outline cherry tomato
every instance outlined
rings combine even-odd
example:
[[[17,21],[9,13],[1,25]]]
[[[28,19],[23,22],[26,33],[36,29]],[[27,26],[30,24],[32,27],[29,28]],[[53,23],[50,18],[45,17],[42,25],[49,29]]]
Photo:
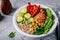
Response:
[[[36,12],[39,12],[40,6],[35,5],[31,5],[29,2],[27,8],[28,12],[32,15],[30,16],[33,16],[38,13]]]

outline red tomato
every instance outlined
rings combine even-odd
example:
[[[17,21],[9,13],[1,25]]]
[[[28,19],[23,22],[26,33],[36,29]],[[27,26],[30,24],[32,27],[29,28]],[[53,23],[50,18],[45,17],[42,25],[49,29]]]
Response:
[[[39,7],[36,5],[31,5],[29,2],[27,8],[28,12],[32,15],[30,16],[33,16],[38,13],[36,12],[39,12],[40,6]]]

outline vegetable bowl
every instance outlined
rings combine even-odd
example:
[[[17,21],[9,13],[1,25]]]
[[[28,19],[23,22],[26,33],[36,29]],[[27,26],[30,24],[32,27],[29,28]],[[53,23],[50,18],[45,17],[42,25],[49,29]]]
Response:
[[[58,19],[55,13],[50,7],[40,4],[33,3],[29,3],[26,5],[21,7],[17,10],[13,16],[13,24],[16,30],[21,34],[28,37],[35,37],[36,38],[46,36],[53,32],[55,29],[57,25],[58,21]]]

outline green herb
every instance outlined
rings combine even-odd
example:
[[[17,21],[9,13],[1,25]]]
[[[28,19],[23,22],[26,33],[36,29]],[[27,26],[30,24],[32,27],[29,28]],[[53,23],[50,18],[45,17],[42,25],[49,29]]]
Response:
[[[33,33],[36,35],[38,35],[43,34],[44,30],[43,28],[37,28],[35,32]]]
[[[38,25],[36,26],[38,26],[35,32],[33,33],[36,35],[38,35],[43,34],[44,30],[44,28],[42,28]]]
[[[14,38],[15,36],[15,32],[11,32],[9,35],[10,38]]]

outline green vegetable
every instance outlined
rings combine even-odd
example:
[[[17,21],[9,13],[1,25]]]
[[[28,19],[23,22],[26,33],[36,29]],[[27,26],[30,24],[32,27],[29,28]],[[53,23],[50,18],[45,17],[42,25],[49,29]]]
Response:
[[[28,19],[32,16],[28,13],[27,13],[23,16],[27,19]]]
[[[9,35],[10,38],[14,38],[15,36],[15,32],[11,32]]]
[[[36,35],[39,35],[43,33],[43,31],[39,32],[41,31],[37,31],[33,33]]]
[[[36,35],[38,35],[43,34],[44,30],[43,28],[37,28],[35,32],[33,33]]]
[[[23,17],[23,24],[26,20],[25,17],[24,19]]]
[[[49,8],[46,8],[46,13],[49,18],[53,19],[53,17],[52,13]]]
[[[46,21],[45,19],[44,28],[46,26],[50,19],[47,17]]]
[[[51,10],[50,12],[49,8],[46,8],[45,10],[47,15],[47,19],[45,20],[44,27],[44,32],[45,34],[49,31],[53,24],[54,20],[54,15],[53,17]]]
[[[21,16],[22,17],[23,17],[24,13],[20,12],[17,14],[17,17]]]
[[[53,23],[53,20],[51,19],[50,18],[44,29],[44,33],[46,34],[50,29]]]
[[[22,21],[23,21],[23,17],[19,17],[21,16],[17,17],[16,22],[18,22],[18,23]]]
[[[20,11],[23,13],[27,13],[27,8],[24,8]]]
[[[28,24],[31,24],[32,23],[29,19],[28,22]]]
[[[28,21],[29,25],[30,24],[32,23],[34,19],[33,18],[29,18]]]

